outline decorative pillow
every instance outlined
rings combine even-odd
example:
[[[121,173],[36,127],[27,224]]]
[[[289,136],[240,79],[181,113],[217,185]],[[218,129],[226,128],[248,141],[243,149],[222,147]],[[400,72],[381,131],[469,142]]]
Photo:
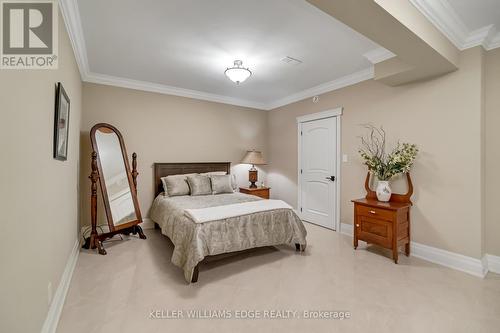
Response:
[[[212,190],[211,186],[210,177],[205,175],[196,175],[192,176],[188,176],[187,178],[187,182],[189,185],[190,191],[192,196],[204,195],[208,195],[212,194]]]
[[[211,175],[210,178],[211,182],[212,192],[214,194],[229,193],[233,193],[232,179],[231,175]]]
[[[211,172],[201,173],[201,175],[206,175],[210,176],[217,175],[229,175],[224,171],[213,171],[215,172]],[[233,192],[237,190],[238,188],[237,181],[236,183],[236,178],[235,174],[231,174],[231,185],[233,189]]]
[[[190,174],[171,175],[166,177],[161,178],[164,190],[165,195],[170,196],[175,196],[188,195],[190,194],[190,190],[189,186],[187,182],[187,177],[190,176],[197,175],[192,173]]]

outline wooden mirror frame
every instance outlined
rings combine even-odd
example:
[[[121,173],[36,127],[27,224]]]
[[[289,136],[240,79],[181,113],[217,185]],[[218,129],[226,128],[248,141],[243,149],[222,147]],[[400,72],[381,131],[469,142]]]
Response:
[[[138,224],[142,223],[142,217],[137,198],[137,177],[138,173],[136,169],[137,163],[136,159],[137,155],[133,152],[133,170],[131,171],[128,159],[128,156],[122,135],[118,129],[111,125],[106,123],[98,123],[91,128],[90,135],[93,150],[91,163],[92,171],[89,177],[92,183],[91,192],[91,236],[86,241],[83,248],[98,248],[99,253],[105,255],[106,253],[102,244],[102,241],[119,233],[127,235],[131,233],[138,234],[141,239],[146,239],[141,227]],[[106,128],[117,135],[119,142],[129,185],[136,216],[136,219],[116,226],[114,224],[108,197],[106,185],[104,177],[99,176],[104,173],[99,155],[99,150],[95,135],[97,130],[102,128]],[[97,181],[99,181],[103,198],[108,225],[110,231],[107,233],[97,234]]]

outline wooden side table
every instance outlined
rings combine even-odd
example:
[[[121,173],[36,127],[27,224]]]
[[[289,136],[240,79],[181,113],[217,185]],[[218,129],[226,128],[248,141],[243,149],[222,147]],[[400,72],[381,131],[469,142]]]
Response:
[[[398,259],[398,248],[405,245],[405,253],[408,257],[410,253],[410,203],[380,202],[376,200],[362,199],[352,200],[354,203],[354,248],[356,249],[358,245],[358,240],[362,240],[368,243],[375,244],[392,250],[393,259],[397,265]]]
[[[249,188],[247,187],[240,187],[239,190],[242,193],[253,195],[260,197],[264,199],[269,199],[270,197],[270,188],[266,187]]]
[[[362,199],[351,200],[354,204],[354,224],[353,245],[356,250],[359,240],[378,245],[392,250],[393,259],[396,264],[398,263],[398,248],[404,245],[406,257],[410,255],[410,210],[412,203],[410,199],[413,192],[413,188],[410,176],[407,173],[408,189],[408,193],[404,194],[392,194],[390,202],[381,202],[377,200],[376,193],[369,188],[369,178],[369,173],[364,184],[368,194]]]

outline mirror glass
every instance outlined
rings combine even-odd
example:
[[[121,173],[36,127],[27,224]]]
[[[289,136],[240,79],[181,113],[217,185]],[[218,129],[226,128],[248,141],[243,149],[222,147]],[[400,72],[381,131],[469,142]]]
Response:
[[[99,127],[95,133],[95,140],[97,144],[98,152],[101,165],[101,177],[105,180],[101,186],[105,186],[108,198],[113,223],[115,226],[137,220],[134,204],[132,197],[131,188],[128,178],[118,135],[112,130],[106,127]]]

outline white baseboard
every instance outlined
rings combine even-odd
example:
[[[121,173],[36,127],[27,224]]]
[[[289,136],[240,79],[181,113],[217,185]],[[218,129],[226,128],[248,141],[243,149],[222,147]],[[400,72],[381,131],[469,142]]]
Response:
[[[76,265],[81,243],[83,233],[87,227],[82,227],[79,239],[77,239],[69,257],[58,287],[55,293],[47,315],[46,319],[42,328],[41,333],[52,333],[56,332],[57,327],[67,293],[69,289],[70,282]],[[154,229],[154,224],[152,220],[148,218],[144,218],[141,225],[143,229]]]
[[[487,274],[488,270],[492,272],[496,272],[500,271],[500,257],[486,255],[487,260],[483,260],[455,253],[415,242],[411,242],[411,255],[418,258],[444,266],[450,268],[465,272],[482,278]],[[353,233],[353,225],[341,223],[341,233],[352,237]]]
[[[422,244],[411,242],[411,256],[426,260],[447,267],[458,270],[483,278],[487,274],[488,268],[484,266],[482,260],[433,247]]]
[[[59,320],[70,284],[73,273],[76,266],[77,261],[79,253],[80,243],[79,239],[77,239],[66,264],[66,266],[60,280],[60,282],[55,293],[46,318],[42,328],[41,333],[55,333],[56,331]]]
[[[154,222],[149,218],[143,218],[143,223],[139,225],[143,228],[141,229],[154,229]]]
[[[74,270],[75,269],[81,244],[80,241],[83,238],[80,236],[75,243],[65,268],[49,309],[47,316],[42,328],[41,333],[55,333],[64,304]],[[154,224],[152,220],[148,218],[144,218],[141,225],[143,229],[154,229]],[[81,236],[86,229],[86,227],[82,227]]]
[[[353,226],[354,225],[350,224],[341,223],[340,227],[340,231],[341,233],[352,237],[353,235]]]
[[[487,265],[489,271],[495,273],[500,274],[500,256],[498,256],[487,254],[485,257]]]

